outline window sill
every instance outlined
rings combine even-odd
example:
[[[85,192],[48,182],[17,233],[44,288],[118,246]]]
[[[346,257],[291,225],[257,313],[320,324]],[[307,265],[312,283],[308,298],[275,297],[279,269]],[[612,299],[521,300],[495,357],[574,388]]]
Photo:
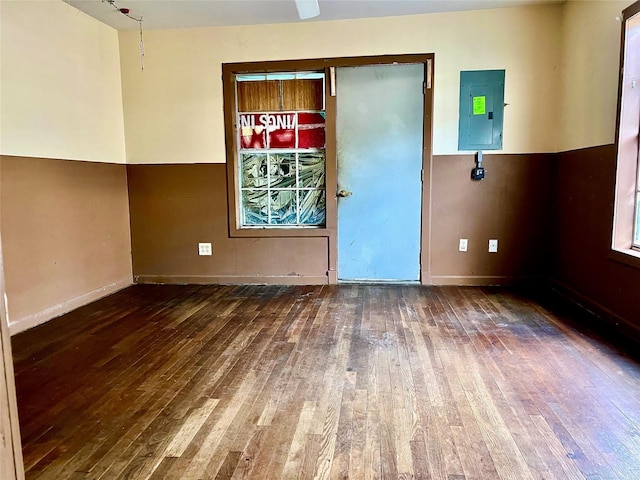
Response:
[[[296,237],[330,237],[332,232],[329,228],[262,228],[258,227],[256,228],[230,228],[230,237],[260,238],[265,237],[279,238]]]
[[[610,251],[609,257],[613,260],[627,265],[635,268],[640,269],[640,251],[634,250],[630,248],[624,249],[614,249]]]

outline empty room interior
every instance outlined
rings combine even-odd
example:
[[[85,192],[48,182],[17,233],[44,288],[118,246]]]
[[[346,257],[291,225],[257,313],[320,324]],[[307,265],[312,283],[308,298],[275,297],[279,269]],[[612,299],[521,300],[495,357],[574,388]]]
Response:
[[[151,1],[1,0],[0,5],[0,321],[0,479],[323,479],[640,479],[640,170],[638,166],[640,107],[640,2],[611,0],[344,1],[284,0]]]

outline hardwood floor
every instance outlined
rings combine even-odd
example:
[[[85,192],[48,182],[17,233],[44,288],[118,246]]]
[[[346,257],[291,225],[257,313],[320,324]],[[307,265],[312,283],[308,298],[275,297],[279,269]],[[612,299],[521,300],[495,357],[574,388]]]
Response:
[[[640,363],[595,336],[579,332],[559,316],[505,289],[450,287],[345,285],[328,287],[230,286],[135,286],[12,338],[25,465],[29,479],[206,479],[348,478],[353,479],[640,479]]]

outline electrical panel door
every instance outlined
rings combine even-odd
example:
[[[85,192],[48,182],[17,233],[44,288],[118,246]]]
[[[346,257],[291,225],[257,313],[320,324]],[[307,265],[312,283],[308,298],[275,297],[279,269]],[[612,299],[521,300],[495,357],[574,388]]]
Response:
[[[458,145],[458,150],[502,150],[505,70],[488,70],[486,71],[461,71],[460,76],[459,134]]]

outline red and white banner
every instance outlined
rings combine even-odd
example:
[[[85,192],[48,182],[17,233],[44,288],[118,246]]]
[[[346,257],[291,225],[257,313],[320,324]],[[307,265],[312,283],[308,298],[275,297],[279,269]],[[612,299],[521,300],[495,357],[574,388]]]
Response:
[[[245,149],[321,149],[325,147],[325,121],[323,113],[297,112],[288,112],[286,113],[260,113],[240,114],[239,118],[240,148]]]

